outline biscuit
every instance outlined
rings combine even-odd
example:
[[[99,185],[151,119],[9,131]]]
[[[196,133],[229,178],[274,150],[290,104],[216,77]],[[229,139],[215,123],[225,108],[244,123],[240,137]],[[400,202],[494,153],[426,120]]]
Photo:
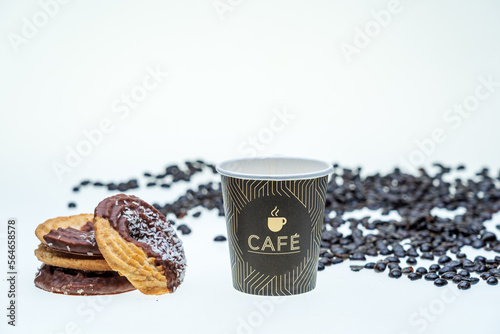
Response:
[[[113,271],[86,271],[63,268],[43,264],[36,276],[35,281],[35,286],[43,290],[51,292],[72,295],[103,295],[116,294],[135,290],[134,286],[124,277]]]
[[[40,241],[49,247],[58,251],[73,254],[92,256],[101,256],[100,252],[95,239],[92,214],[82,214],[73,216],[52,218],[48,220],[37,227],[35,233]]]
[[[96,207],[94,217],[96,241],[102,254],[111,268],[126,276],[133,285],[144,294],[157,295],[174,292],[184,279],[186,263],[182,242],[177,236],[174,229],[162,214],[149,204],[134,196],[120,194],[105,199]]]
[[[105,259],[101,257],[93,257],[74,255],[61,252],[52,249],[41,243],[35,251],[35,254],[39,261],[49,265],[77,270],[94,271],[112,271],[111,267],[107,263]]]

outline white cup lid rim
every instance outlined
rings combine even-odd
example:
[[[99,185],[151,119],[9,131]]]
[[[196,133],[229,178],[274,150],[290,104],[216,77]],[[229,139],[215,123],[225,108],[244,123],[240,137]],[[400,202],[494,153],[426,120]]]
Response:
[[[216,169],[218,173],[225,176],[243,179],[264,180],[296,180],[317,178],[327,176],[333,172],[333,168],[332,164],[325,161],[315,159],[291,157],[258,157],[254,158],[244,158],[228,160],[217,164]]]

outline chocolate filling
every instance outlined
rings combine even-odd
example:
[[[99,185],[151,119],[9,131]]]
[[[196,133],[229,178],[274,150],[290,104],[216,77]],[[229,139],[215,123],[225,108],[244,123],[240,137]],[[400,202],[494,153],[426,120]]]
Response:
[[[94,226],[94,222],[88,222],[78,230],[72,227],[53,229],[43,237],[48,247],[60,251],[68,253],[91,256],[102,256],[95,239]]]
[[[74,295],[100,295],[121,293],[135,290],[134,286],[128,281],[126,277],[122,276],[115,272],[109,271],[102,272],[92,271],[85,271],[63,268],[44,264],[39,270],[35,279],[35,285],[39,288],[50,292]]]
[[[110,224],[120,235],[124,239],[143,249],[149,257],[155,258],[155,264],[164,268],[166,277],[168,282],[167,288],[173,292],[184,279],[186,264],[185,256],[181,240],[177,236],[173,228],[163,215],[152,206],[137,197],[123,194],[119,194],[105,199],[95,208],[95,215],[108,220]]]

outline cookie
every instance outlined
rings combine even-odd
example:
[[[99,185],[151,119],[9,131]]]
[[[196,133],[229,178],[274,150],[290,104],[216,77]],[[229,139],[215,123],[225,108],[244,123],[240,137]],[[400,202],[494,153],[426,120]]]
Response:
[[[113,271],[86,271],[63,268],[43,264],[39,270],[35,279],[35,286],[43,290],[51,292],[72,295],[103,295],[116,294],[135,290],[134,286],[124,277]]]
[[[40,241],[49,247],[60,252],[88,256],[102,256],[95,240],[92,214],[81,214],[79,215],[50,219],[38,226],[35,232]]]
[[[74,255],[56,251],[41,243],[35,251],[35,254],[39,261],[49,265],[79,270],[94,271],[112,271],[111,267],[107,263],[105,259],[101,257],[94,257]]]
[[[174,292],[184,279],[186,264],[185,256],[181,240],[177,236],[174,229],[162,214],[149,204],[134,196],[128,196],[124,194],[119,194],[105,199],[96,207],[94,217],[96,239],[100,250],[110,267],[128,278],[131,283],[142,293],[150,295],[156,295]]]

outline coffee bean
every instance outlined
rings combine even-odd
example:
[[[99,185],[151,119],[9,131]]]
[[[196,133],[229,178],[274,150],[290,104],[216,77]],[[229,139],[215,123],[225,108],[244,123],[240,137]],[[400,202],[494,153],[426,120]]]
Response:
[[[80,190],[80,188],[79,187],[75,187],[71,190],[73,190],[73,192],[79,192]]]
[[[375,267],[375,263],[373,262],[368,262],[370,263],[366,263],[365,266],[366,269],[373,269]]]
[[[400,261],[398,257],[397,257],[391,256],[393,257],[387,257],[385,260],[389,263],[400,263]]]
[[[434,256],[430,253],[423,253],[421,256],[422,259],[430,260],[434,260]]]
[[[486,282],[488,283],[486,284],[493,285],[497,285],[498,283],[498,279],[495,277],[492,277],[488,278]]]
[[[375,272],[381,272],[385,271],[385,270],[387,266],[386,264],[382,262],[379,262],[375,264],[374,269]]]
[[[444,264],[451,261],[451,258],[449,256],[443,255],[445,256],[441,256],[438,260],[439,265],[440,264]]]
[[[415,272],[408,274],[408,278],[413,281],[416,280],[421,279],[422,277],[422,275],[416,272]]]
[[[470,289],[471,285],[471,283],[466,281],[462,281],[458,283],[458,286],[457,284],[458,289],[462,290],[466,290]]]
[[[459,261],[449,261],[451,262],[447,262],[446,265],[446,266],[453,267],[459,267],[463,264]]]
[[[458,276],[459,275],[463,277],[468,277],[470,276],[470,272],[466,270],[461,270],[458,272]]]
[[[356,265],[352,265],[351,264],[350,269],[353,271],[357,272],[363,269],[365,267],[363,266]]]
[[[432,281],[433,281],[439,278],[439,276],[435,273],[430,273],[424,276],[425,280]]]
[[[331,260],[332,264],[338,264],[343,262],[343,259],[339,258],[332,258]]]
[[[318,264],[319,263],[325,266],[328,266],[332,264],[331,260],[328,258],[321,258],[318,260]]]
[[[194,213],[193,216],[194,217],[200,217],[201,213],[199,210],[198,212]]]
[[[464,278],[463,280],[468,282],[472,285],[474,285],[478,283],[479,282],[479,278],[475,277],[466,277],[468,278]]]
[[[182,235],[187,235],[191,233],[192,232],[190,228],[186,225],[184,224],[182,224],[177,226],[177,230],[181,231]]]
[[[214,241],[218,242],[222,242],[227,240],[227,238],[226,237],[222,235],[217,235],[219,236],[214,237]],[[331,264],[331,261],[330,262]]]
[[[366,258],[362,253],[354,253],[351,258],[351,260],[359,260],[363,261],[367,259]]]
[[[394,278],[400,278],[402,276],[402,272],[400,270],[396,269],[389,271],[389,277]]]
[[[459,275],[455,275],[452,279],[452,281],[455,283],[457,283],[461,282],[464,278],[463,276]]]
[[[429,271],[431,272],[435,272],[439,271],[441,267],[437,264],[433,264],[429,267]]]
[[[442,273],[441,278],[449,280],[453,279],[456,275],[454,272],[448,272],[443,274]]]
[[[438,271],[440,275],[441,275],[448,272],[452,272],[456,273],[457,270],[453,267],[445,266],[443,267]]]
[[[404,268],[403,268],[401,272],[404,274],[409,274],[413,272],[414,272],[414,271],[413,267],[406,267]]]
[[[68,204],[68,208],[76,208],[76,203],[74,202],[69,202]]]
[[[423,267],[420,267],[416,269],[416,272],[422,275],[424,275],[428,273],[428,270],[427,269]]]
[[[485,273],[483,273],[480,275],[481,279],[486,280],[493,276],[493,275],[487,272]]]
[[[448,281],[444,279],[440,278],[439,278],[435,280],[434,281],[434,285],[439,286],[437,287],[441,287],[444,286],[448,284]]]
[[[415,258],[411,257],[409,257],[406,261],[406,263],[410,265],[414,265],[417,264],[417,260]]]
[[[496,276],[496,277],[500,276],[500,269],[490,269],[489,273],[492,275]]]

